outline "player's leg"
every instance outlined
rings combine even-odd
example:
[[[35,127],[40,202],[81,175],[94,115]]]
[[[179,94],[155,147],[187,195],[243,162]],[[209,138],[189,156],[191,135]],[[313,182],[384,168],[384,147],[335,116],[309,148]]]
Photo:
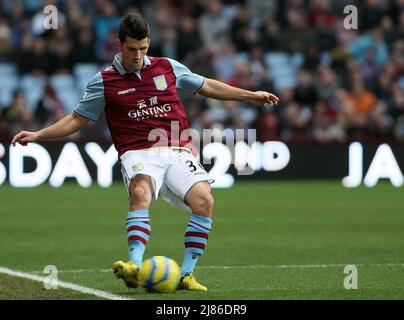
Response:
[[[181,268],[182,279],[180,288],[187,289],[205,291],[208,289],[204,286],[200,285],[192,275],[199,258],[204,254],[212,224],[212,213],[214,201],[210,191],[210,186],[208,182],[205,181],[196,183],[185,196],[185,201],[191,209],[193,213],[190,218],[186,230],[184,240],[185,249],[184,252],[184,259]]]
[[[135,288],[138,286],[138,272],[143,260],[143,257],[147,243],[149,239],[151,229],[149,217],[149,208],[152,198],[153,193],[152,180],[150,176],[140,174],[134,177],[127,186],[129,195],[129,209],[127,217],[127,232],[129,251],[129,261],[125,262],[121,260],[114,263],[113,266],[113,271],[117,277],[123,279],[127,286]]]
[[[129,211],[127,217],[127,231],[130,261],[134,261],[140,268],[142,263],[145,249],[150,236],[151,229],[149,215],[149,207],[152,200],[153,193],[152,178],[149,176],[140,174],[131,180],[128,190],[129,194]]]
[[[210,192],[210,185],[206,182],[197,182],[186,195],[185,200],[192,210],[192,214],[189,220],[184,239],[185,250],[184,255],[184,260],[181,269],[182,276],[189,273],[192,273],[200,256],[204,254],[212,223],[213,197]]]
[[[184,207],[192,213],[187,226],[184,239],[185,250],[184,251],[184,258],[181,269],[182,275],[182,279],[179,288],[193,290],[207,290],[207,288],[199,284],[192,275],[194,269],[198,260],[204,253],[212,223],[213,198],[210,192],[210,184],[213,180],[199,163],[195,157],[189,153],[182,152],[171,165],[167,171],[165,182],[169,190],[165,196],[161,195],[164,199],[180,208],[184,209]]]
[[[123,178],[129,197],[129,210],[127,214],[126,224],[127,230],[129,258],[129,262],[118,261],[113,264],[113,271],[118,278],[122,278],[128,287],[136,287],[138,283],[137,275],[138,271],[141,266],[146,246],[150,236],[151,229],[149,215],[149,207],[151,202],[156,199],[163,182],[165,171],[164,163],[162,163],[158,153],[151,151],[140,151],[129,151],[121,157],[121,169]]]

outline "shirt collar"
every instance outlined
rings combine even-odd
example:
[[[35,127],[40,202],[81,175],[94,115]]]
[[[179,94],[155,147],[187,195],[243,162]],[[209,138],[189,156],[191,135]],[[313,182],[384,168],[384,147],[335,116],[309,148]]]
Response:
[[[122,54],[122,53],[119,53],[115,55],[113,62],[114,67],[115,67],[120,74],[121,76],[129,72],[123,67],[123,65],[121,64]],[[152,63],[151,62],[148,56],[145,55],[144,57],[144,61],[143,68],[144,68]]]

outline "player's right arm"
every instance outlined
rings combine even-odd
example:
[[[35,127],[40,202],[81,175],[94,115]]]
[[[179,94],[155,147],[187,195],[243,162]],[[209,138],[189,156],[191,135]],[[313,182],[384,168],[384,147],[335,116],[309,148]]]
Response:
[[[15,146],[17,142],[24,146],[28,144],[26,143],[46,140],[50,140],[63,138],[68,136],[74,133],[84,127],[90,121],[77,115],[73,113],[66,116],[54,124],[50,126],[35,132],[26,131],[22,131],[15,135],[12,140],[11,144]]]
[[[38,141],[58,139],[67,137],[84,127],[90,120],[96,122],[102,111],[105,105],[104,88],[102,76],[99,71],[89,82],[87,86],[84,94],[80,101],[76,106],[73,113],[69,114],[54,124],[41,130],[35,132],[23,131],[20,132],[14,136],[11,143],[15,146],[17,142],[24,146],[28,143]]]

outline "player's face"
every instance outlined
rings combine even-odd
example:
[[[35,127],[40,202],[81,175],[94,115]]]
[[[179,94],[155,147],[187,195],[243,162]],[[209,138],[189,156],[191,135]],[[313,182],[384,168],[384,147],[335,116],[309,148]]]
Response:
[[[124,42],[121,42],[118,38],[118,46],[122,53],[122,60],[121,62],[126,69],[130,72],[138,71],[143,67],[144,57],[146,54],[150,44],[150,38],[147,37],[141,40],[137,40],[127,36]]]

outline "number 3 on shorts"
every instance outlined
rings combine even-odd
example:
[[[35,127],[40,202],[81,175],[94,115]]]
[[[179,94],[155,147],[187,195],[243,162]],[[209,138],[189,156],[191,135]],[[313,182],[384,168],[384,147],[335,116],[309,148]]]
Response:
[[[188,164],[191,173],[195,172],[197,169],[197,168],[193,161],[189,160],[185,162],[187,163],[185,164]],[[197,163],[197,164],[204,172],[205,170],[202,165],[198,162]]]

